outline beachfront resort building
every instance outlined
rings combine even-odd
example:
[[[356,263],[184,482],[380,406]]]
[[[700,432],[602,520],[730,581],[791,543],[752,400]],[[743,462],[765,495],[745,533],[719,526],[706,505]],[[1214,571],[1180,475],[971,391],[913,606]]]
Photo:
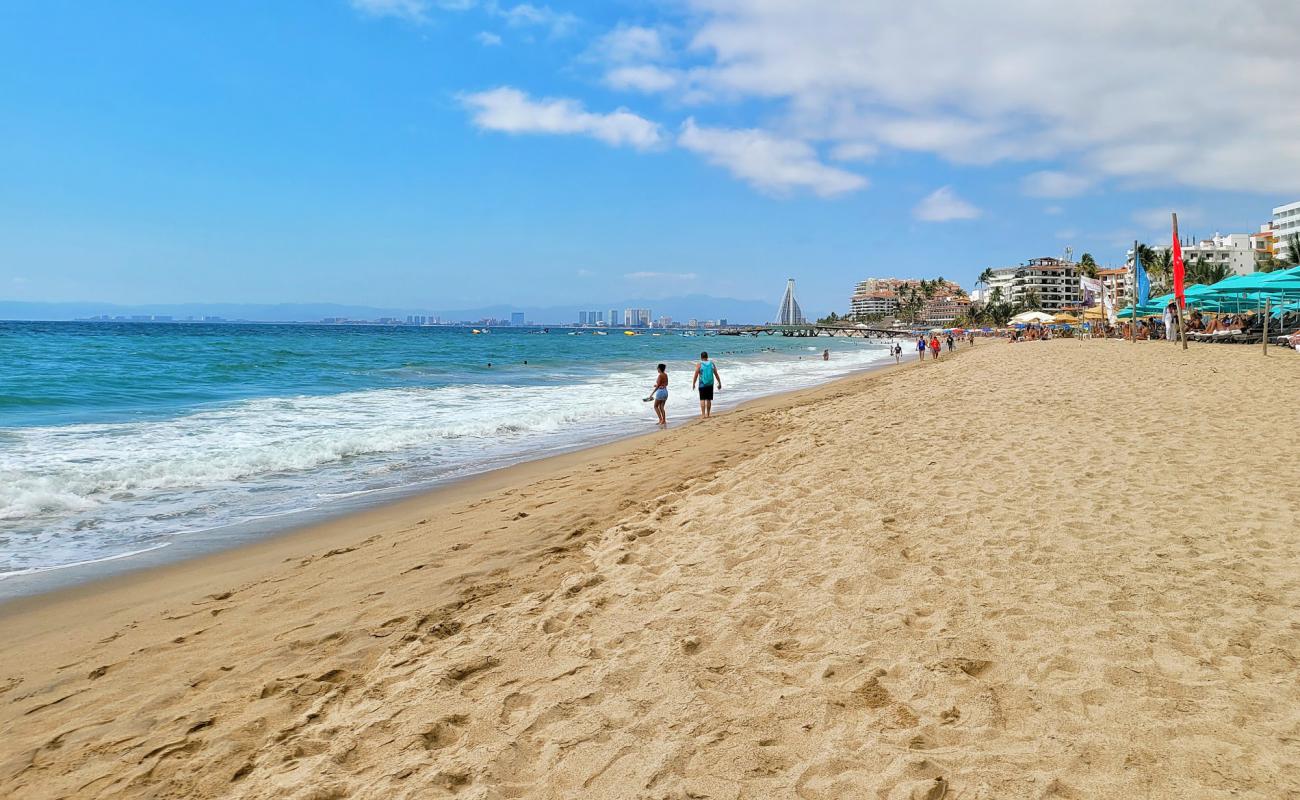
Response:
[[[899,305],[897,286],[904,282],[891,278],[869,278],[856,284],[850,300],[850,315],[856,318],[861,318],[871,315],[888,315],[897,312]]]
[[[1258,233],[1251,235],[1250,240],[1251,245],[1257,265],[1271,261],[1277,252],[1276,238],[1272,223],[1271,222],[1260,225]]]
[[[1256,241],[1259,235],[1240,233],[1223,235],[1216,232],[1212,238],[1196,241],[1190,240],[1183,242],[1181,246],[1184,263],[1189,264],[1202,260],[1209,264],[1226,266],[1235,274],[1246,274],[1254,272],[1257,258]],[[1155,252],[1163,252],[1171,249],[1170,245],[1149,245]],[[1126,253],[1126,262],[1131,265],[1134,251],[1130,247]]]
[[[1013,303],[1024,303],[1036,297],[1038,309],[1049,312],[1077,307],[1081,301],[1080,276],[1078,266],[1075,262],[1049,257],[1031,259],[1024,265],[993,270],[988,286],[990,296],[995,292],[1005,301]]]
[[[800,307],[794,295],[794,279],[789,277],[786,288],[779,305],[775,322],[779,325],[801,325],[806,323]]]
[[[1127,303],[1132,291],[1133,276],[1130,268],[1117,268],[1113,269],[1098,269],[1098,277],[1102,283],[1103,290],[1114,302],[1116,308],[1123,308]]]
[[[948,326],[954,323],[969,312],[972,301],[964,295],[951,294],[933,297],[927,301],[922,312],[922,321],[929,325]]]
[[[1274,238],[1275,252],[1281,255],[1285,255],[1287,251],[1287,246],[1291,236],[1300,236],[1300,201],[1273,208],[1273,217],[1271,227]]]

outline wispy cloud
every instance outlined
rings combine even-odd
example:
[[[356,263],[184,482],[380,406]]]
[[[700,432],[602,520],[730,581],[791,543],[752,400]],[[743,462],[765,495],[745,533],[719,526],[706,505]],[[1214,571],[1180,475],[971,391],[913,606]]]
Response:
[[[614,146],[628,146],[641,150],[648,150],[660,145],[663,140],[659,125],[623,108],[607,113],[588,112],[579,101],[566,98],[545,98],[534,100],[518,89],[503,86],[492,90],[461,95],[460,102],[471,111],[474,124],[482,129],[515,134],[585,135]]]
[[[1084,176],[1058,171],[1038,171],[1025,176],[1021,182],[1022,191],[1027,195],[1035,197],[1057,198],[1072,197],[1081,194],[1092,186],[1092,180]]]
[[[422,23],[427,21],[430,4],[427,0],[350,0],[351,7],[366,15],[376,17],[393,17],[416,23]]]
[[[1201,210],[1196,208],[1173,209],[1165,208],[1153,208],[1136,211],[1130,217],[1146,232],[1167,231],[1172,235],[1172,220],[1171,213],[1177,210],[1181,228],[1190,223],[1198,223],[1203,217]]]
[[[926,196],[914,209],[914,215],[918,220],[936,222],[972,219],[979,217],[981,213],[979,209],[956,194],[950,186],[943,186]]]
[[[631,90],[649,93],[663,92],[676,86],[680,80],[680,72],[653,65],[630,65],[616,67],[608,71],[604,77],[605,84],[617,90]]]
[[[869,142],[844,142],[833,147],[830,152],[831,158],[837,161],[850,162],[868,162],[874,159],[879,151],[879,146]]]
[[[758,129],[709,128],[697,125],[692,117],[684,122],[677,140],[680,146],[701,156],[708,162],[726,169],[735,176],[762,190],[770,192],[784,192],[797,189],[809,190],[820,196],[829,197],[863,189],[869,184],[864,176],[821,163],[813,147],[803,140],[782,138]]]
[[[481,31],[474,36],[478,42],[484,46],[498,46],[502,44],[502,37],[498,34],[487,31]]]
[[[646,280],[693,281],[698,277],[696,273],[690,272],[684,273],[680,273],[653,271],[636,271],[638,272],[625,273],[624,278],[631,280]]]
[[[558,12],[547,6],[537,6],[526,2],[508,8],[492,3],[487,6],[489,13],[501,18],[510,26],[519,28],[532,27],[546,28],[552,36],[559,37],[569,33],[579,24],[579,19],[572,14],[565,12]]]

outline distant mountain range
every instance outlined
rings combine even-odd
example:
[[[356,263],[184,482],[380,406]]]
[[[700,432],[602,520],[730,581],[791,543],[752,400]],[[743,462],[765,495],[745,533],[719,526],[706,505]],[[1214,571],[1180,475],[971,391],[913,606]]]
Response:
[[[654,299],[623,299],[618,301],[541,307],[504,304],[464,309],[438,309],[425,307],[385,308],[359,305],[324,303],[246,304],[238,303],[173,303],[130,305],[88,302],[32,302],[0,300],[0,320],[70,320],[101,316],[170,316],[177,319],[213,317],[254,322],[312,322],[327,318],[371,320],[387,317],[404,319],[410,315],[437,316],[443,321],[476,321],[486,318],[510,319],[511,313],[523,312],[527,320],[541,324],[577,323],[579,311],[601,311],[607,316],[610,309],[650,308],[655,319],[666,314],[676,321],[725,319],[732,323],[758,323],[770,321],[775,313],[775,305],[764,302],[696,295]]]

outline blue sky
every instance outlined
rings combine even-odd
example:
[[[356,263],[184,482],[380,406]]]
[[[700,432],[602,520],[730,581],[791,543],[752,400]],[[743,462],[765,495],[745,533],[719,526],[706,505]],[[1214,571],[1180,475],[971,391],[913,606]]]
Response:
[[[809,311],[843,310],[854,281],[871,275],[946,276],[970,285],[980,270],[1072,248],[1115,263],[1133,238],[1164,240],[1167,211],[1179,210],[1185,234],[1254,231],[1274,206],[1300,197],[1300,105],[1276,102],[1300,66],[1297,5],[1259,0],[1222,12],[1212,3],[1151,2],[1140,9],[1056,10],[1019,0],[901,12],[883,4],[821,0],[703,0],[540,4],[462,0],[335,0],[207,3],[14,1],[0,10],[0,299],[120,302],[330,302],[448,308],[501,302],[540,305],[699,293],[776,302],[789,275]]]

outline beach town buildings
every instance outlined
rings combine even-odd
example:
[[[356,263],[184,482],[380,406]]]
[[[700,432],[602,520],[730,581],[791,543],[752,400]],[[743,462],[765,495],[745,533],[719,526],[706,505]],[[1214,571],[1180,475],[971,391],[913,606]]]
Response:
[[[861,318],[871,315],[887,315],[895,313],[899,306],[897,287],[901,282],[891,278],[869,278],[856,284],[850,300],[850,315],[856,318]]]
[[[1261,224],[1258,233],[1251,235],[1250,239],[1251,245],[1257,265],[1270,261],[1274,258],[1278,248],[1276,247],[1277,241],[1272,222]]]
[[[1300,235],[1300,201],[1290,203],[1273,208],[1271,227],[1274,240],[1275,253],[1285,254],[1290,237]]]
[[[623,327],[651,327],[652,321],[651,309],[645,308],[627,308],[623,310]]]
[[[1127,303],[1132,291],[1133,279],[1131,268],[1125,267],[1112,269],[1098,269],[1098,277],[1102,283],[1103,290],[1110,297],[1114,299],[1115,308],[1123,308]]]
[[[779,325],[803,325],[806,321],[794,294],[795,279],[789,277],[785,291],[778,307],[775,323]]]
[[[1224,235],[1216,232],[1210,239],[1184,241],[1181,246],[1184,263],[1189,264],[1201,260],[1210,264],[1227,266],[1235,274],[1247,274],[1255,271],[1259,234],[1236,233]],[[1163,252],[1171,249],[1171,245],[1159,245],[1147,245],[1157,252]],[[1133,256],[1133,248],[1126,250],[1126,262],[1131,267]]]
[[[522,312],[511,312],[511,326],[521,326],[525,325],[525,314]]]
[[[1078,265],[1074,262],[1052,257],[1031,259],[1023,265],[994,269],[988,285],[989,297],[997,290],[1002,300],[1013,303],[1024,303],[1032,297],[1037,299],[1037,304],[1044,312],[1053,312],[1077,307],[1081,301],[1080,276]]]
[[[921,313],[922,321],[927,324],[947,326],[952,324],[969,312],[972,301],[964,295],[948,294],[931,298],[926,303]]]

